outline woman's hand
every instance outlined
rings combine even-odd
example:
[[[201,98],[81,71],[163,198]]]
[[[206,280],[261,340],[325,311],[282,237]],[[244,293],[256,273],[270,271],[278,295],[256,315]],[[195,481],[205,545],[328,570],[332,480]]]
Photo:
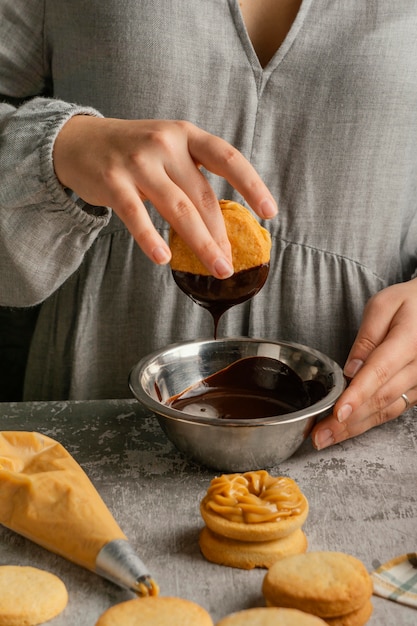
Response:
[[[352,380],[335,405],[333,413],[317,424],[313,430],[312,439],[316,448],[320,449],[358,435],[375,426],[396,418],[408,408],[408,402],[413,406],[417,401],[417,278],[406,282],[388,287],[371,298],[365,309],[362,323],[347,360],[344,370],[345,375]]]
[[[54,151],[54,165],[56,174],[61,183],[72,190],[88,204],[111,207],[124,223],[146,255],[155,262],[161,264],[169,262],[171,255],[168,245],[154,228],[143,201],[148,199],[186,242],[213,275],[225,279],[233,273],[230,247],[224,223],[215,193],[200,170],[200,166],[224,178],[242,195],[257,214],[263,218],[271,218],[278,212],[274,199],[251,165],[239,151],[225,141],[200,129],[191,123],[180,121],[106,119],[89,116],[75,116],[64,125],[55,142]]]

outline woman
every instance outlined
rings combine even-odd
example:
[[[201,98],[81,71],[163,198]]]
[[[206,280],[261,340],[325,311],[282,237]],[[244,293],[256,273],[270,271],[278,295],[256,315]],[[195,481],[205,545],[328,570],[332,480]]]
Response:
[[[26,372],[25,399],[126,397],[128,369],[142,356],[171,342],[212,335],[211,317],[182,294],[174,284],[167,265],[170,254],[166,243],[169,223],[185,238],[216,277],[226,277],[232,272],[229,248],[215,198],[243,199],[264,220],[274,217],[277,200],[280,216],[263,222],[273,239],[270,276],[263,290],[248,303],[235,307],[223,318],[220,333],[294,340],[318,348],[345,365],[345,374],[354,379],[336,405],[334,414],[319,424],[312,435],[315,446],[322,447],[360,433],[381,422],[394,418],[417,399],[417,282],[412,278],[416,269],[417,91],[417,11],[412,0],[337,3],[326,0],[269,0],[257,8],[247,0],[136,2],[132,0],[83,2],[0,0],[0,91],[7,99],[25,99],[22,105],[1,104],[0,289],[2,306],[28,307],[41,303]]]

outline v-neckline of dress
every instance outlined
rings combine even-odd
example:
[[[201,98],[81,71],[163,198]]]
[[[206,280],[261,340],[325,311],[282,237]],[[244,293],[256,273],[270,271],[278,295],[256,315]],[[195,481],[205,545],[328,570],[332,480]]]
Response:
[[[295,40],[303,24],[309,8],[313,0],[302,0],[299,10],[286,36],[281,44],[266,65],[263,67],[258,57],[251,40],[241,11],[239,5],[239,0],[228,0],[230,10],[236,30],[248,60],[255,74],[262,77],[265,80],[280,64]]]

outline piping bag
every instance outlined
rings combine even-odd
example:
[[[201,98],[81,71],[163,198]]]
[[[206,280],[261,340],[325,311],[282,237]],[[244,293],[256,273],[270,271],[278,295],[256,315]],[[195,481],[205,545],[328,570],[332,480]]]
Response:
[[[1,431],[0,436],[0,524],[53,552],[141,596],[158,595],[158,586],[120,528],[104,502],[81,467],[60,443],[40,433],[19,431]]]

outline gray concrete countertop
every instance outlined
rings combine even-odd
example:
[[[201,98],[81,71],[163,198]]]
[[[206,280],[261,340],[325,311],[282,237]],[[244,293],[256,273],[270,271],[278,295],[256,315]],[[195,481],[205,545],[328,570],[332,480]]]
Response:
[[[0,430],[26,430],[42,432],[63,444],[86,472],[134,547],[160,585],[162,595],[173,595],[190,599],[200,604],[210,612],[214,622],[230,612],[263,604],[261,586],[265,571],[259,569],[248,571],[218,566],[205,561],[198,548],[198,537],[202,522],[199,512],[199,503],[216,472],[188,462],[168,441],[154,418],[144,411],[135,400],[113,401],[69,402],[0,403]],[[372,430],[357,438],[320,452],[315,451],[308,439],[294,456],[279,466],[269,469],[271,474],[291,476],[309,499],[310,513],[304,527],[310,550],[337,550],[349,553],[361,559],[370,571],[388,559],[417,550],[417,414],[414,409],[393,422]],[[62,614],[48,623],[52,626],[94,626],[99,615],[111,605],[134,596],[102,578],[47,551],[28,540],[0,526],[0,564],[28,564],[49,570],[63,579],[69,591],[69,604]],[[374,596],[374,612],[369,626],[416,626],[417,610]]]

